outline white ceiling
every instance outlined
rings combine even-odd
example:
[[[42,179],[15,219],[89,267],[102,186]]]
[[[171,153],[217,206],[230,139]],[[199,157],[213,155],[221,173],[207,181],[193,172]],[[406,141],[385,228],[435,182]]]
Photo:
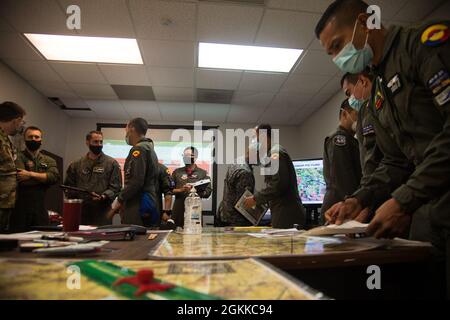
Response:
[[[254,123],[262,121],[278,125],[298,125],[333,96],[339,89],[340,74],[314,36],[314,27],[321,14],[332,1],[328,0],[266,0],[265,6],[260,6],[234,3],[227,1],[168,0],[0,0],[0,59],[46,96],[59,97],[70,108],[91,108],[92,111],[65,110],[70,117],[114,119],[128,119],[132,117],[141,116],[153,121],[185,121],[200,120],[217,123]],[[35,52],[21,34],[25,32],[137,38],[144,62],[144,66],[55,62],[48,62]],[[200,69],[196,67],[199,41],[210,42],[299,48],[305,51],[290,74]],[[446,0],[373,0],[369,3],[379,5],[382,10],[382,17],[387,24],[392,22],[406,24],[422,20]],[[120,100],[112,88],[112,85],[127,85],[152,86],[156,101],[142,101]],[[235,90],[231,104],[195,103],[196,88]],[[80,5],[82,29],[75,32],[67,29],[65,9],[72,4]]]

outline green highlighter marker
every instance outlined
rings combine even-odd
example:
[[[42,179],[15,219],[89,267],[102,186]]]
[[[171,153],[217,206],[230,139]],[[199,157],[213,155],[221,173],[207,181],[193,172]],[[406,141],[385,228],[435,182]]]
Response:
[[[136,272],[129,269],[121,267],[109,262],[93,260],[85,260],[80,262],[70,263],[70,265],[75,265],[79,267],[82,274],[97,283],[129,299],[138,300],[212,300],[221,300],[222,298],[202,293],[186,288],[180,286],[176,286],[165,291],[146,293],[139,296],[135,296],[135,292],[139,289],[136,287],[126,283],[115,286],[112,285],[119,279],[126,277],[136,276]],[[158,283],[165,283],[155,277],[154,281]]]

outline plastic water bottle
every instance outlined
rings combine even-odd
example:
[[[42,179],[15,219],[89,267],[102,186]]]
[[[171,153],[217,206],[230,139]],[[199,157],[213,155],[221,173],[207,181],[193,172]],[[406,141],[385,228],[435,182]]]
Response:
[[[195,187],[192,187],[188,196],[185,200],[184,225],[183,232],[186,234],[202,234],[202,203],[201,199],[196,192]]]

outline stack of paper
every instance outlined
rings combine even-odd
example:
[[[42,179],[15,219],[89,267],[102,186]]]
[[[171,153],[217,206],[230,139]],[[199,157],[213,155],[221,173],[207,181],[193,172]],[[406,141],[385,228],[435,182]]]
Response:
[[[342,223],[344,224],[338,225],[334,224],[315,228],[303,233],[303,235],[312,236],[332,235],[345,234],[352,234],[365,233],[369,224],[365,224],[352,220]]]

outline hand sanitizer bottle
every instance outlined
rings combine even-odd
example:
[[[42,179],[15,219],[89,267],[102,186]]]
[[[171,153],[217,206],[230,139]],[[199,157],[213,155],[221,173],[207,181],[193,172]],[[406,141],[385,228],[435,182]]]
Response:
[[[202,203],[201,199],[196,192],[195,186],[191,188],[189,196],[185,200],[184,225],[183,232],[186,234],[202,234]]]

